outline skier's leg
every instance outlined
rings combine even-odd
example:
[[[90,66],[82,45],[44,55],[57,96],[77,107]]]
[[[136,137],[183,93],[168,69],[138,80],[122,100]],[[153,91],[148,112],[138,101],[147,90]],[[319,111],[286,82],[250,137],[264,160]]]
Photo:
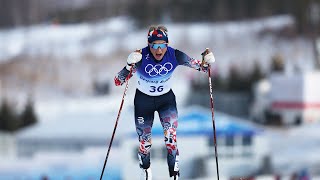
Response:
[[[174,94],[170,91],[166,96],[167,100],[167,102],[162,106],[158,109],[158,111],[160,118],[161,123],[163,127],[164,131],[165,144],[168,152],[167,157],[167,161],[169,169],[170,177],[179,175],[179,152],[177,147],[176,130],[178,126],[178,113],[177,111],[175,98]]]
[[[139,147],[138,154],[140,165],[140,167],[144,169],[148,169],[150,166],[150,151],[152,143],[151,140],[151,129],[153,124],[154,116],[154,108],[153,110],[154,105],[152,104],[153,100],[149,98],[151,98],[151,97],[144,94],[137,90],[134,101],[135,119],[136,131],[138,135],[140,144]]]

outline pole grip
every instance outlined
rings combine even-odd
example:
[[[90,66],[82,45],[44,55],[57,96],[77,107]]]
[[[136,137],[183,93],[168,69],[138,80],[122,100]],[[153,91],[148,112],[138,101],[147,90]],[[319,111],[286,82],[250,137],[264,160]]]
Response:
[[[209,49],[210,48],[206,48],[204,52],[202,53],[201,53],[203,60],[204,58],[204,56],[208,54],[210,52]]]
[[[206,64],[204,60],[204,56],[208,54],[210,52],[209,48],[206,48],[204,52],[202,54],[201,52],[202,58],[201,66],[202,65],[204,67],[208,66],[208,64]]]

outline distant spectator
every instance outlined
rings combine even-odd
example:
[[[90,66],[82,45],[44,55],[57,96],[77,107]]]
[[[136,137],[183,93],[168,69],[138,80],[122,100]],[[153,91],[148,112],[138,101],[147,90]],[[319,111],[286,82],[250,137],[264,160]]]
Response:
[[[290,180],[298,180],[298,175],[295,171],[291,176]]]
[[[304,169],[300,172],[299,176],[299,180],[311,180],[311,179],[307,170],[308,169]]]
[[[281,180],[281,176],[279,175],[275,175],[275,180]]]
[[[41,177],[41,180],[49,180],[48,176],[44,175]]]

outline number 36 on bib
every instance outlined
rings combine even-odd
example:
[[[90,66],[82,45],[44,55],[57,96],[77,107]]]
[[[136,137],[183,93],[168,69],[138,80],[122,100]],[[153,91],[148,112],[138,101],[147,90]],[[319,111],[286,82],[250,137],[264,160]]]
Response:
[[[150,90],[148,91],[153,92],[162,92],[163,90],[163,86],[150,86]]]

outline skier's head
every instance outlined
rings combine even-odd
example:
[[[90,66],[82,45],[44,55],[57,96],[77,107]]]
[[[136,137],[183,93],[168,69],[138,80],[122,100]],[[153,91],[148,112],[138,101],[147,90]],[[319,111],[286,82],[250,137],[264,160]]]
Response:
[[[168,41],[167,28],[164,26],[150,26],[148,33],[148,42],[149,48],[152,54],[156,60],[161,60],[166,52],[167,51]]]
[[[167,44],[168,42],[168,37],[167,33],[168,31],[166,27],[161,25],[157,26],[151,25],[153,26],[150,26],[148,33],[148,43],[151,43],[157,40],[162,40],[166,42]]]

